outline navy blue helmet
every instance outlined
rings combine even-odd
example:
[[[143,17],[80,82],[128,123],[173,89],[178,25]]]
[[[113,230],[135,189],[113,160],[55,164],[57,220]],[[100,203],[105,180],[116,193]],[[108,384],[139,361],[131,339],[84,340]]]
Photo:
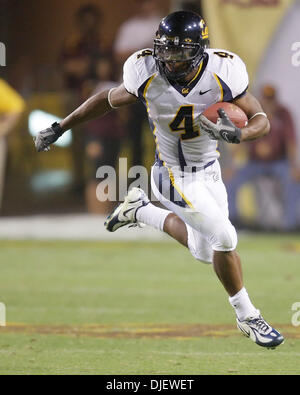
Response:
[[[161,20],[154,41],[154,57],[160,73],[171,80],[179,81],[183,79],[195,68],[199,65],[204,55],[205,49],[209,47],[208,28],[203,18],[199,15],[193,12],[187,11],[179,11],[170,14]],[[180,62],[180,67],[175,64]]]

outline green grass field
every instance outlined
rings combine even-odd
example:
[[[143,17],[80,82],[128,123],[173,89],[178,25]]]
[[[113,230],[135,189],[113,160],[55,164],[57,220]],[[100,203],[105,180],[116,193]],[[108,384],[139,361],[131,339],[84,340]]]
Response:
[[[255,305],[260,308],[265,318],[277,326],[286,336],[286,342],[276,350],[262,349],[241,335],[235,328],[234,312],[228,302],[226,294],[216,277],[211,266],[199,263],[192,258],[187,250],[173,242],[156,243],[50,242],[0,242],[0,301],[6,304],[8,325],[0,330],[0,374],[251,374],[300,374],[300,327],[292,326],[292,304],[300,300],[300,242],[298,236],[274,235],[241,236],[238,250],[243,260],[245,284]]]

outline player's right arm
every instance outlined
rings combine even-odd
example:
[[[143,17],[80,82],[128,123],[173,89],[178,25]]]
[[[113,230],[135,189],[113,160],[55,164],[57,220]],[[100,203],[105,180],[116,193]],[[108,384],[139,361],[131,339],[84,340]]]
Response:
[[[104,91],[97,94],[93,96],[86,101],[72,113],[63,120],[60,124],[62,131],[64,132],[82,123],[86,122],[95,118],[103,115],[115,108],[130,104],[136,101],[137,97],[127,92],[123,83],[117,87],[112,89],[109,96],[109,90]]]
[[[101,92],[91,97],[87,100],[74,111],[58,124],[58,123],[53,124],[52,126],[38,133],[37,137],[35,139],[35,145],[38,152],[49,150],[49,146],[59,139],[64,132],[76,126],[96,118],[102,116],[114,108],[122,107],[122,106],[130,104],[136,101],[137,97],[126,90],[123,83],[116,88],[115,88]]]
[[[133,103],[138,100],[139,95],[138,91],[143,82],[153,73],[155,66],[152,57],[152,50],[146,49],[137,52],[131,55],[124,64],[123,77],[123,82],[119,87],[101,92],[91,97],[63,120],[59,124],[55,123],[47,129],[39,132],[35,140],[35,144],[37,151],[45,151],[49,150],[49,146],[55,142],[63,133],[72,128],[105,114],[114,108],[122,107],[122,106]],[[152,59],[152,70],[150,66],[146,66],[146,59]]]

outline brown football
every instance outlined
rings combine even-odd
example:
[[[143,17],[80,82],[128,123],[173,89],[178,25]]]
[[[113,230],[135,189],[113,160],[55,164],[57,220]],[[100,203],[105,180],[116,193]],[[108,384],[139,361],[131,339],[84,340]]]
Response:
[[[238,127],[240,128],[244,127],[247,123],[248,119],[246,115],[243,110],[234,104],[233,103],[223,102],[218,102],[207,108],[203,113],[203,115],[211,121],[215,123],[216,123],[218,118],[220,117],[217,111],[219,108],[223,108],[232,122]]]

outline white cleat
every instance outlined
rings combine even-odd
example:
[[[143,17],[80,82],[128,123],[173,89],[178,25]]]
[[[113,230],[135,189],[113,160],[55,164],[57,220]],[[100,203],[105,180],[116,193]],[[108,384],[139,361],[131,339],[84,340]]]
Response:
[[[263,347],[273,349],[280,345],[280,344],[284,342],[284,337],[277,331],[268,324],[258,312],[258,316],[254,317],[250,317],[243,321],[240,321],[237,317],[237,326],[241,333],[252,340],[257,344]]]
[[[108,231],[113,232],[121,227],[132,224],[132,226],[140,226],[136,218],[136,214],[139,209],[149,204],[150,202],[144,191],[142,189],[134,187],[130,190],[125,198],[123,203],[119,204],[114,210],[106,219],[104,225]]]

